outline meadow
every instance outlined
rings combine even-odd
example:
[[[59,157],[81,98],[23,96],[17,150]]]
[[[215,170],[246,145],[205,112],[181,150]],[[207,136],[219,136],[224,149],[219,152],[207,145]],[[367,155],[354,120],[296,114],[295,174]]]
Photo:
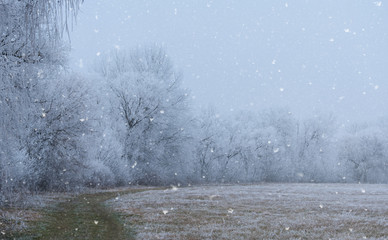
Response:
[[[260,184],[256,185],[199,186],[182,188],[174,187],[164,190],[145,191],[127,195],[108,201],[108,205],[118,212],[126,224],[132,227],[138,239],[388,239],[388,185],[348,184]]]

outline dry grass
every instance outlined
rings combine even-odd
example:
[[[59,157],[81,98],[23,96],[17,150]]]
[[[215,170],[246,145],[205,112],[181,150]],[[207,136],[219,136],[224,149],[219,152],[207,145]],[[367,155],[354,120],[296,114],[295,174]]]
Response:
[[[72,194],[56,193],[47,193],[43,194],[36,194],[29,197],[18,203],[11,206],[0,208],[0,239],[9,238],[14,235],[25,231],[33,224],[40,221],[43,217],[42,213],[44,209],[57,203],[58,202],[65,201],[70,198],[71,198]]]
[[[388,239],[388,185],[355,185],[333,184],[262,184],[245,186],[205,186],[143,192],[127,195],[108,202],[112,207],[122,215],[125,220],[137,233],[137,239]]]
[[[139,187],[128,187],[126,188],[120,188],[104,190],[92,189],[86,189],[82,194],[60,193],[47,193],[31,196],[18,206],[8,207],[0,209],[0,239],[130,239],[130,232],[127,233],[116,215],[106,208],[103,203],[108,199],[114,198],[121,194],[126,194],[140,191],[151,190],[151,188]],[[94,221],[99,222],[96,225]]]

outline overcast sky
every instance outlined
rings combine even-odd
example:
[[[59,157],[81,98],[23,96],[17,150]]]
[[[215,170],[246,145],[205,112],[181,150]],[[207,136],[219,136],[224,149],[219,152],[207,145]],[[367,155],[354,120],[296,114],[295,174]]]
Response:
[[[71,64],[75,70],[85,72],[89,71],[94,60],[101,53],[117,48],[130,49],[139,45],[151,45],[156,44],[164,47],[176,66],[184,74],[184,86],[190,89],[195,107],[214,106],[222,113],[242,109],[258,110],[269,107],[288,107],[297,117],[310,116],[317,112],[332,112],[342,121],[352,121],[376,119],[388,113],[388,13],[385,1],[351,0],[300,0],[296,1],[254,0],[219,1],[121,0],[85,0],[77,23],[71,35],[72,43]]]

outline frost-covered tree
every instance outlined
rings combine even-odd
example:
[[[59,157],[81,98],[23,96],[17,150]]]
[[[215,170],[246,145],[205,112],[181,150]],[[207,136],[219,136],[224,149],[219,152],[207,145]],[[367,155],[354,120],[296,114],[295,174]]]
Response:
[[[367,126],[355,128],[340,140],[339,155],[339,162],[343,164],[346,178],[349,181],[367,183],[376,183],[387,182],[388,166],[386,145],[387,141],[379,128],[370,127],[366,125]]]
[[[313,181],[317,182],[328,181],[332,181],[333,177],[333,168],[334,162],[332,149],[333,139],[336,129],[336,124],[334,118],[330,115],[327,116],[321,115],[301,121],[296,125],[297,129],[295,141],[295,152],[294,161],[295,171],[298,181]]]
[[[41,103],[39,97],[46,90],[45,85],[39,82],[49,79],[49,74],[56,74],[64,63],[64,55],[61,40],[63,32],[68,29],[68,25],[76,14],[81,1],[73,0],[48,1],[44,0],[21,0],[17,1],[9,0],[0,0],[0,123],[0,143],[1,147],[0,158],[0,170],[1,182],[0,187],[1,195],[5,196],[16,189],[21,182],[24,186],[26,173],[30,169],[24,164],[27,157],[25,142],[29,131],[24,131],[33,124],[34,117],[42,114],[41,110],[36,111]]]
[[[214,108],[208,108],[201,112],[196,118],[196,127],[193,135],[196,143],[195,146],[195,156],[194,154],[196,165],[195,169],[196,179],[197,179],[203,182],[216,182],[220,175],[221,160],[224,156],[224,149],[225,149],[222,145],[221,139],[223,135],[223,130],[222,126],[225,124],[218,114],[216,113]]]
[[[8,77],[17,80],[15,77],[18,73],[23,72],[25,66],[27,65],[44,63],[49,64],[54,64],[63,63],[63,54],[59,54],[62,49],[62,44],[61,40],[64,32],[69,32],[69,27],[76,15],[80,4],[83,0],[61,0],[57,1],[37,0],[33,1],[29,0],[0,0],[0,67],[2,71],[2,78]],[[19,87],[23,87],[23,83],[19,80],[13,81],[13,85]]]
[[[196,157],[200,171],[209,181],[228,182],[246,182],[269,181],[282,181],[286,180],[288,166],[290,165],[290,148],[293,135],[293,123],[292,119],[287,112],[276,110],[270,110],[257,113],[247,112],[239,112],[222,118],[213,113],[208,112],[197,117],[200,123],[198,128],[196,137],[198,142],[196,149]]]
[[[225,118],[216,118],[214,114],[205,114],[198,116],[199,122],[196,138],[198,143],[196,149],[197,171],[206,177],[207,181],[226,182],[256,182],[260,181],[271,182],[310,181],[333,181],[336,175],[334,164],[332,139],[335,131],[335,124],[331,117],[318,117],[301,121],[302,127],[287,109],[280,109],[274,108],[258,112],[239,112],[235,114],[230,114]]]
[[[260,167],[261,177],[259,178],[263,181],[288,181],[290,176],[290,172],[292,164],[291,162],[290,156],[292,156],[293,151],[292,147],[295,134],[295,121],[293,118],[291,113],[286,109],[268,109],[259,113],[257,117],[256,133],[253,137],[254,141],[255,154],[257,163],[255,165]]]
[[[89,124],[87,109],[87,94],[79,79],[75,77],[64,77],[58,76],[54,86],[50,80],[45,86],[45,92],[39,91],[34,95],[35,101],[28,106],[34,111],[29,114],[29,123],[23,130],[26,134],[23,145],[28,159],[27,164],[30,170],[30,186],[36,190],[69,190],[80,186],[83,182],[83,172],[87,167],[87,155],[84,140],[86,135],[89,135],[92,130]]]
[[[220,126],[220,139],[219,137],[220,154],[218,158],[218,166],[219,172],[217,175],[217,182],[225,182],[231,181],[236,182],[240,180],[241,178],[239,171],[242,167],[239,159],[241,155],[244,140],[241,136],[240,127],[241,129],[241,123],[234,121],[228,121],[224,120]]]
[[[164,184],[182,181],[188,176],[185,172],[187,156],[185,143],[188,137],[186,128],[189,121],[187,114],[187,94],[181,87],[181,75],[177,74],[165,52],[159,48],[145,48],[129,52],[115,51],[100,62],[98,69],[108,82],[114,95],[113,105],[115,109],[113,118],[120,115],[119,122],[115,123],[119,133],[117,136],[123,144],[123,151],[122,155],[125,160],[127,168],[131,173],[134,182],[141,184]]]

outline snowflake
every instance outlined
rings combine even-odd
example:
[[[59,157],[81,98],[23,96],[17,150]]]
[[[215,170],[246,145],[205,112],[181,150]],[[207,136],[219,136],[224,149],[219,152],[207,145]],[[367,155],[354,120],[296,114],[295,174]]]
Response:
[[[382,6],[382,1],[378,1],[374,2],[375,6],[380,7]]]

